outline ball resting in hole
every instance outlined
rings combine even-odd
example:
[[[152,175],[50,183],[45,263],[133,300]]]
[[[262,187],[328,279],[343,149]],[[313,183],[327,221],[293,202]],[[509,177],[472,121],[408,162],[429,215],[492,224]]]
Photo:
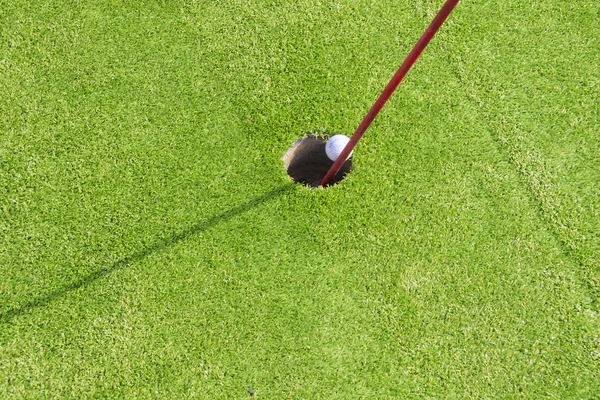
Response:
[[[282,160],[289,176],[297,183],[303,184],[312,187],[318,187],[321,181],[326,174],[334,162],[327,157],[325,149],[326,138],[310,134],[296,141],[292,147],[288,150],[282,158]],[[332,179],[329,185],[335,184],[343,179],[351,171],[352,165],[351,158],[345,161],[337,175]]]

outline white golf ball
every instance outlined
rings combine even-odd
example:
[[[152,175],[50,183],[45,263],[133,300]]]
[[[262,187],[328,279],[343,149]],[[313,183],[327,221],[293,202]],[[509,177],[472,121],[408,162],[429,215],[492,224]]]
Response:
[[[327,142],[325,146],[326,155],[330,160],[335,161],[348,143],[350,139],[344,135],[333,135]],[[347,159],[353,154],[351,152],[346,159]]]

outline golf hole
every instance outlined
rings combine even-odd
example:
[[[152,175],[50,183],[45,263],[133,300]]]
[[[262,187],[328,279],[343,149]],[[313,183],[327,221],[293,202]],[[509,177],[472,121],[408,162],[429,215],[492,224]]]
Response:
[[[292,147],[281,157],[288,174],[295,183],[302,184],[311,187],[318,187],[321,181],[326,174],[333,163],[326,155],[325,148],[326,138],[310,134],[296,141]],[[333,185],[344,179],[351,170],[352,166],[351,158],[345,161],[337,175],[331,180],[328,186]]]

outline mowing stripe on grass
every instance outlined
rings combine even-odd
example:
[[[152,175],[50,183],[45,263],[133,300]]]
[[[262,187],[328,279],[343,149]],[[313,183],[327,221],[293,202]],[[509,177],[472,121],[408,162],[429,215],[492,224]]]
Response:
[[[578,41],[579,51],[575,53],[572,40],[563,37],[565,32],[574,37],[580,35],[593,41],[594,33],[588,30],[578,33],[572,31],[570,19],[564,19],[562,9],[543,2],[535,2],[528,7],[542,9],[544,20],[558,24],[554,32],[545,32],[545,40],[540,43],[531,43],[527,37],[518,34],[520,27],[509,29],[498,28],[493,17],[495,12],[502,12],[505,3],[490,2],[486,7],[490,14],[475,24],[486,28],[471,29],[471,34],[462,37],[470,39],[462,42],[454,38],[449,38],[456,50],[451,53],[449,58],[455,67],[456,73],[468,98],[486,122],[486,128],[519,173],[549,230],[566,253],[575,260],[579,267],[578,272],[591,297],[589,306],[597,312],[600,306],[600,236],[596,228],[600,221],[600,216],[594,208],[600,207],[599,197],[581,197],[573,202],[560,189],[559,172],[552,171],[547,160],[536,147],[536,138],[544,131],[560,129],[561,125],[553,126],[551,120],[568,118],[566,114],[558,115],[552,114],[546,104],[532,103],[528,97],[515,98],[511,92],[514,84],[506,83],[500,79],[523,81],[522,74],[545,76],[553,84],[560,87],[578,84],[578,79],[567,72],[566,76],[557,76],[545,70],[556,71],[555,62],[567,71],[578,71],[580,64],[589,74],[588,79],[598,84],[600,77],[587,63],[593,52],[584,39]],[[574,113],[589,120],[591,126],[600,126],[599,114],[588,109],[586,103],[600,102],[597,90],[592,98],[584,98],[580,105],[576,103]],[[583,128],[572,128],[559,134],[574,141],[579,136],[594,134],[592,130],[587,131]],[[469,59],[475,54],[483,56],[489,61],[484,69],[470,68]],[[552,48],[559,43],[564,46],[557,54],[568,50],[577,57],[567,61],[554,59],[558,52]],[[531,29],[540,29],[538,25],[546,26],[535,19],[524,16],[522,23]],[[600,174],[596,173],[595,184],[592,172],[592,179],[581,183],[593,186],[600,186]],[[591,171],[596,166],[600,167],[600,161],[596,155],[586,167]],[[584,2],[580,2],[579,14],[575,13],[576,18],[586,18]],[[545,100],[551,104],[560,104],[570,101],[560,97]],[[533,60],[529,53],[544,54],[546,50],[548,59]],[[579,202],[589,204],[587,209],[575,206]],[[510,62],[493,62],[506,58],[510,53]],[[531,123],[532,114],[541,122]],[[537,91],[537,87],[532,85],[528,90]],[[517,43],[510,46],[505,45],[506,41]],[[596,38],[600,35],[596,25]]]

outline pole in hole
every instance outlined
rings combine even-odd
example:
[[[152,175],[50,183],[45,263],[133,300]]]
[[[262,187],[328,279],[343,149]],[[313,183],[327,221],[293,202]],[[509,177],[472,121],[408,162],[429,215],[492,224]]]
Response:
[[[330,154],[336,158],[346,145],[348,143],[342,139],[344,138],[349,139],[343,135],[335,135],[329,141],[324,137],[312,134],[308,134],[303,138],[297,140],[294,144],[285,154],[282,159],[288,175],[292,178],[295,183],[303,184],[310,187],[318,187],[334,162],[330,157],[327,150],[327,143],[330,143]],[[352,168],[352,162],[349,156],[341,166],[340,170],[331,180],[328,185],[332,185],[337,183],[345,178]],[[335,136],[341,136],[342,138],[331,142]]]

